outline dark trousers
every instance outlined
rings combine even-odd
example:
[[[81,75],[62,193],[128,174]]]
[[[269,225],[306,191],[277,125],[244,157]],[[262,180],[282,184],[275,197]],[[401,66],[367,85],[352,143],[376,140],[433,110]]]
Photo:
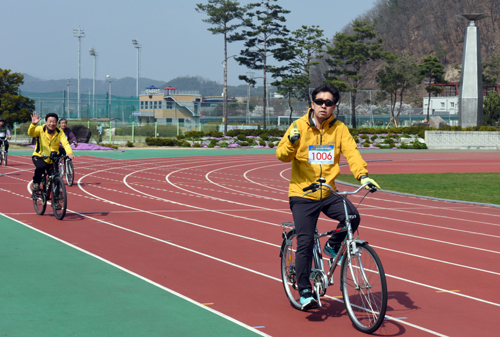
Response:
[[[7,139],[2,139],[3,141],[4,147],[6,152],[8,151],[9,147],[9,143]]]
[[[52,164],[47,164],[43,159],[43,158],[36,156],[32,156],[32,160],[35,166],[35,172],[33,178],[33,183],[40,183],[43,173],[47,170],[51,170],[52,168]]]
[[[345,213],[343,203],[339,196],[332,194],[322,200],[312,200],[300,197],[291,197],[289,200],[297,235],[296,268],[296,274],[299,291],[301,294],[306,289],[311,290],[311,284],[309,280],[312,264],[314,237],[317,221],[321,212],[330,218],[340,221],[337,228],[345,226]],[[356,230],[360,222],[359,214],[357,210],[350,201],[346,199],[347,208],[350,215],[357,216],[351,220],[351,224],[353,232]],[[341,243],[347,234],[345,231],[341,233],[334,233],[328,241],[330,246]]]

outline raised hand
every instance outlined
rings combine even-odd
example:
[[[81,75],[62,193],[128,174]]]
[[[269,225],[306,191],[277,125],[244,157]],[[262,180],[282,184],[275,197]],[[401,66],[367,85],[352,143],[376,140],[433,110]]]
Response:
[[[32,115],[31,113],[32,124],[36,124],[42,119],[39,116],[39,115],[35,110]]]
[[[294,120],[292,129],[290,130],[289,139],[292,144],[295,145],[295,143],[299,141],[300,137],[300,133],[298,129],[295,121]]]

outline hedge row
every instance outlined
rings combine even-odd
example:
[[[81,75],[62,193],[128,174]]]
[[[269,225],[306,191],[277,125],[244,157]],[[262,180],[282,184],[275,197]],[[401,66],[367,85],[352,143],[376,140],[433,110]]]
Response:
[[[154,125],[145,125],[140,127],[134,126],[134,135],[139,136],[154,137],[155,133],[155,129]],[[157,132],[164,137],[175,137],[177,134],[177,126],[173,125],[157,125]],[[117,127],[115,130],[115,135],[120,136],[132,136],[132,126],[128,127]]]

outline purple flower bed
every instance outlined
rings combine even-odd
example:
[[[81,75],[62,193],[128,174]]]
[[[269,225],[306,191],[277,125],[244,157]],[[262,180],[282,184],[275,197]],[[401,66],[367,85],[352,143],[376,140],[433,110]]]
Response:
[[[90,151],[95,150],[112,150],[116,151],[115,149],[107,147],[104,147],[96,144],[78,143],[78,146],[76,147],[73,145],[71,145],[71,148],[74,150]],[[32,148],[35,148],[35,145],[28,144],[24,144]]]

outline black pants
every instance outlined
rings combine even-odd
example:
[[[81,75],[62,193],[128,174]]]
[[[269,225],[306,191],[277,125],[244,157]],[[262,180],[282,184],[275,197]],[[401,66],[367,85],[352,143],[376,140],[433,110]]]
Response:
[[[9,148],[9,143],[7,139],[3,139],[3,142],[6,153],[7,152]]]
[[[311,284],[309,280],[312,264],[314,237],[317,221],[321,212],[330,218],[340,221],[337,228],[345,226],[345,213],[342,200],[339,196],[333,194],[324,199],[317,201],[299,197],[291,197],[289,201],[293,216],[297,237],[296,268],[296,274],[298,286],[300,294],[306,289],[311,290]],[[347,198],[346,202],[349,215],[357,216],[351,220],[351,226],[354,233],[360,222],[359,214],[357,210]],[[330,246],[341,243],[347,234],[346,232],[333,234],[329,241]]]
[[[32,160],[35,166],[35,172],[33,178],[33,183],[40,183],[43,173],[47,170],[52,170],[52,164],[47,164],[43,159],[43,158],[36,156],[32,156]]]

